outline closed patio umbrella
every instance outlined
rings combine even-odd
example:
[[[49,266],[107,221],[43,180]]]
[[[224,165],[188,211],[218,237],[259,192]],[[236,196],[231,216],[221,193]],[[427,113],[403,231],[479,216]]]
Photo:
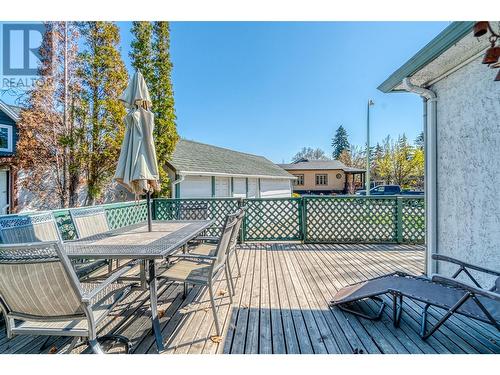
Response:
[[[130,81],[127,88],[120,98],[125,104],[128,110],[125,120],[126,129],[114,178],[116,181],[124,186],[131,192],[137,195],[146,193],[147,197],[148,227],[151,232],[151,193],[160,190],[158,166],[153,136],[154,122],[154,115],[150,110],[152,104],[146,83],[140,71],[137,71]]]

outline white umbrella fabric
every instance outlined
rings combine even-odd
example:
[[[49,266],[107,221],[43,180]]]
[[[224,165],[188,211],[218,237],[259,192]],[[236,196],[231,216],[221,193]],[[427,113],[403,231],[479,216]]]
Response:
[[[152,104],[146,83],[140,71],[137,71],[130,81],[127,88],[120,98],[125,104],[128,109],[128,113],[125,118],[125,122],[126,128],[115,175],[114,180],[126,187],[129,191],[136,195],[147,193],[148,219],[149,226],[151,231],[151,210],[150,197],[152,192],[160,190],[159,175],[155,148],[153,136],[154,124],[154,114],[149,110]]]

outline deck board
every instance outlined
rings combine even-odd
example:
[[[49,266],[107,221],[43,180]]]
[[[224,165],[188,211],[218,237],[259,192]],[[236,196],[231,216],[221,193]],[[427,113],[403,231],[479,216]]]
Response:
[[[159,299],[160,323],[165,340],[166,353],[237,353],[368,353],[500,353],[500,334],[494,327],[460,316],[453,317],[426,341],[421,340],[419,334],[421,304],[405,298],[400,328],[393,327],[391,309],[385,310],[380,321],[365,320],[338,309],[330,309],[328,304],[336,290],[348,284],[398,270],[414,274],[422,274],[424,266],[424,247],[417,245],[376,245],[272,243],[248,243],[240,247],[241,276],[235,278],[234,304],[229,303],[229,290],[223,273],[214,284],[217,311],[223,333],[222,342],[210,338],[216,333],[207,290],[197,286],[191,287],[187,296],[183,298],[181,285],[163,281],[159,282]],[[157,353],[151,330],[148,291],[135,291],[120,303],[99,328],[100,333],[119,333],[131,339],[134,353]],[[6,337],[3,318],[0,318],[0,353],[46,353],[54,351],[64,352],[71,340],[63,337],[50,337],[47,342],[44,336],[17,336],[10,340]],[[442,313],[434,309],[429,309],[429,323],[434,324]],[[378,308],[377,302],[368,301],[363,308],[374,314]],[[236,262],[233,256],[231,262],[235,277],[237,273]],[[85,346],[74,349],[75,353],[88,352]],[[383,297],[389,304],[391,299]]]

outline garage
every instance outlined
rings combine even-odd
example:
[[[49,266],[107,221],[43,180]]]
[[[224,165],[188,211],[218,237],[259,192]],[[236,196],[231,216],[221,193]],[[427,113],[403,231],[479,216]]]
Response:
[[[166,163],[167,168],[171,181],[173,197],[180,198],[272,198],[291,197],[292,192],[291,183],[296,178],[285,170],[264,157],[236,151],[192,141],[181,139],[177,144],[172,159]]]

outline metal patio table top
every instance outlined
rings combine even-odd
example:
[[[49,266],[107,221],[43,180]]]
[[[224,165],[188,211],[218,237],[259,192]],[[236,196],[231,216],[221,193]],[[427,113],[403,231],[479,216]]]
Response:
[[[215,220],[200,220],[196,221],[178,220],[170,221],[152,221],[152,232],[148,232],[148,223],[144,222],[112,230],[107,232],[76,240],[68,241],[63,244],[65,250],[70,258],[111,259],[134,259],[141,260],[148,269],[149,277],[147,281],[149,286],[152,328],[158,351],[162,352],[164,347],[157,307],[157,282],[155,260],[165,258],[176,250],[187,245],[188,241],[192,240],[213,224]],[[146,283],[146,279],[141,277],[142,282]]]
[[[65,242],[64,247],[68,256],[72,258],[113,259],[140,259],[147,260],[164,258],[197,236],[213,224],[213,220],[199,220],[195,221],[183,220],[155,221],[152,227],[152,232],[148,231],[147,223],[143,222],[84,238]]]

